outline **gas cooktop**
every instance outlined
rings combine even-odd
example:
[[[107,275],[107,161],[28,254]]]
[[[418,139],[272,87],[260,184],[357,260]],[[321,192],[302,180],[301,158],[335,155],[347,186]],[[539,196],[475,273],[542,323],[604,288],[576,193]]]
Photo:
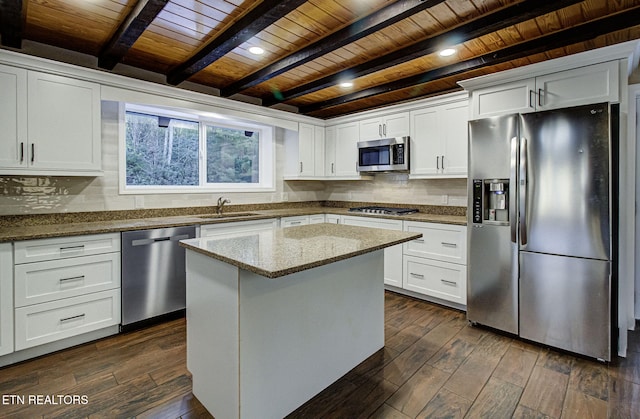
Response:
[[[366,206],[362,207],[349,208],[349,212],[357,212],[377,214],[392,215],[403,215],[415,213],[419,212],[419,210],[414,208],[398,208],[375,206]]]

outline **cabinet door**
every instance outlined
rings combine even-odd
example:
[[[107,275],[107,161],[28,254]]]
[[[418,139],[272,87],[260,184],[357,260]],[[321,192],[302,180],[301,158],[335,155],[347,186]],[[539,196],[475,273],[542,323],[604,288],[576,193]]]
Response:
[[[49,169],[71,171],[101,171],[100,86],[97,84],[59,76],[34,72],[28,72],[28,120],[29,146],[28,154],[31,167],[35,169]]]
[[[408,111],[403,113],[393,114],[388,116],[384,118],[383,123],[382,131],[385,138],[396,137],[408,136],[410,132],[410,124],[409,115]]]
[[[524,113],[534,111],[536,98],[534,94],[535,84],[535,79],[532,78],[476,90],[472,93],[471,106],[471,119],[478,119],[491,116],[508,114],[513,113]]]
[[[27,74],[26,70],[7,66],[0,65],[0,90],[2,98],[0,102],[0,143],[0,168],[11,167],[19,167],[26,166],[26,158],[25,154],[27,145]]]
[[[336,127],[327,127],[325,133],[325,165],[324,176],[335,176],[335,167],[336,145]]]
[[[592,103],[605,102],[617,102],[619,98],[619,80],[618,63],[614,61],[574,69],[551,74],[536,78],[537,110],[554,109]]]
[[[468,101],[442,106],[440,115],[442,132],[442,155],[440,161],[440,167],[444,175],[466,176],[468,170],[468,166],[467,162],[468,158],[468,116],[469,114]]]
[[[359,122],[359,140],[362,141],[372,140],[376,139],[383,138],[382,124],[382,120],[379,118],[373,118],[365,120]]]
[[[318,126],[314,126],[314,176],[321,177],[325,175],[325,128]]]
[[[10,353],[14,351],[14,344],[13,340],[14,332],[14,320],[13,316],[14,312],[13,299],[13,286],[12,243],[0,243],[0,356]]]
[[[440,159],[442,154],[440,137],[441,132],[438,109],[434,107],[416,111],[412,111],[410,115],[411,129],[410,168],[411,174],[424,175],[438,175],[441,166]]]
[[[314,137],[315,133],[314,126],[307,124],[299,123],[298,142],[298,154],[299,158],[298,167],[298,175],[303,176],[314,176],[314,150],[315,152]]]
[[[358,176],[357,168],[358,154],[357,145],[359,129],[358,123],[355,122],[336,126],[336,135],[335,172],[336,176]]]

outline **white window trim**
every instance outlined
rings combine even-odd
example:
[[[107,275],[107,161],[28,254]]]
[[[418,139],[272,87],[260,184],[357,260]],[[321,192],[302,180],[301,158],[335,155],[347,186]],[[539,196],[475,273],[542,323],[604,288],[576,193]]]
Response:
[[[215,118],[215,113],[203,113],[131,104],[119,102],[118,115],[119,178],[119,191],[120,195],[137,194],[163,194],[233,192],[272,192],[276,191],[275,182],[276,173],[275,132],[274,127],[226,118]],[[206,156],[206,143],[201,141],[199,147],[199,173],[200,185],[194,186],[140,185],[126,185],[126,111],[131,111],[155,115],[167,116],[200,123],[201,135],[205,124],[220,126],[230,128],[244,128],[260,132],[259,151],[260,184],[216,184],[206,183],[206,173],[204,163]]]

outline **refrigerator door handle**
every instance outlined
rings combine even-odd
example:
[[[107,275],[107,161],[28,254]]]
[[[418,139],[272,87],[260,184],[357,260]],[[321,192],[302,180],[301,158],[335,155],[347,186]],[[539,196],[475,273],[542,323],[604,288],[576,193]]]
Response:
[[[528,241],[527,236],[527,219],[526,212],[527,196],[526,198],[527,190],[527,139],[523,137],[520,140],[519,185],[519,211],[520,241],[521,245],[526,245]]]
[[[518,137],[512,137],[510,144],[511,148],[510,159],[510,177],[509,181],[513,192],[516,190],[517,175],[516,172],[518,168],[517,162],[518,141]],[[510,193],[509,206],[509,215],[511,235],[511,241],[516,244],[517,240],[517,224],[516,197],[514,192]]]

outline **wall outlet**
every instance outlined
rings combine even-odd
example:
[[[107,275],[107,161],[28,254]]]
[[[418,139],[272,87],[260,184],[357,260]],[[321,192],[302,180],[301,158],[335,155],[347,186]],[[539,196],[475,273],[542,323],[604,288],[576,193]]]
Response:
[[[287,202],[289,199],[288,193],[284,192],[283,194],[282,192],[282,200],[283,202]]]
[[[444,195],[442,195],[442,204],[446,205],[447,203],[448,205],[448,195],[446,194]]]
[[[134,208],[136,209],[140,209],[144,208],[144,196],[140,195],[136,195],[138,196],[134,196]]]

